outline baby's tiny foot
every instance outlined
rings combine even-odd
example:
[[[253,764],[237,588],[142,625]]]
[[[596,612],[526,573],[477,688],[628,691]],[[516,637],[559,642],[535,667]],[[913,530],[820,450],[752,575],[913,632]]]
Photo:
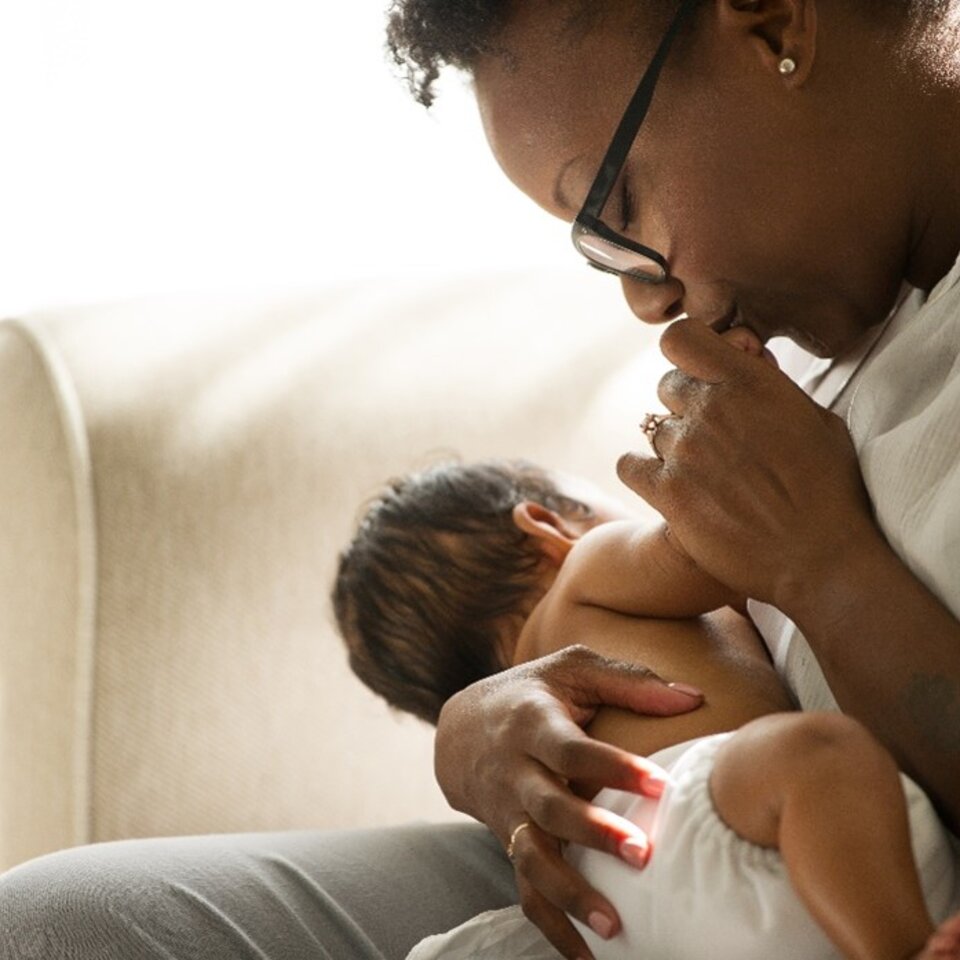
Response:
[[[960,960],[960,914],[956,914],[943,922],[929,938],[923,950],[917,955],[916,960]]]

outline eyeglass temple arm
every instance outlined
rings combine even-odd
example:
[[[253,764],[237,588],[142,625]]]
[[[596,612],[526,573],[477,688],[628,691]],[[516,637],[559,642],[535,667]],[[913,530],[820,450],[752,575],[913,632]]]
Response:
[[[617,128],[582,208],[581,213],[595,218],[599,218],[632,146],[638,130],[649,108],[659,75],[674,40],[683,22],[700,0],[684,0],[654,55],[642,80],[631,99]]]

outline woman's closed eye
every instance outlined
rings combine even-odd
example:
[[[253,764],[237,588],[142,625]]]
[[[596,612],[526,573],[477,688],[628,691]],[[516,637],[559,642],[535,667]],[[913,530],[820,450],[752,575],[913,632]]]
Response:
[[[619,228],[622,232],[627,233],[634,221],[636,213],[635,197],[630,188],[629,180],[627,176],[621,177],[621,187],[619,193]]]

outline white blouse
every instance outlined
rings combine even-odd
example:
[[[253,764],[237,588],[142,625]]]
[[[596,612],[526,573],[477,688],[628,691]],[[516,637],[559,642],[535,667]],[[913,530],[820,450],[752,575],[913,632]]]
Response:
[[[845,356],[835,361],[814,360],[797,380],[819,402],[845,417],[859,457],[863,477],[879,524],[892,547],[921,581],[960,619],[960,260],[927,298],[917,289],[905,288],[889,319]],[[802,709],[839,709],[807,641],[788,618],[769,605],[750,600],[747,607],[779,670]],[[796,368],[800,350],[791,344],[786,349],[785,366]]]

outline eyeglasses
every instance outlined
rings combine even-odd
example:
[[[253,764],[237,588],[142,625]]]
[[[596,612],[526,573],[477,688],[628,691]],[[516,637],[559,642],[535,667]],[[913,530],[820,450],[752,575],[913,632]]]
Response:
[[[612,274],[626,276],[649,283],[664,283],[668,277],[669,269],[666,259],[657,251],[620,235],[601,221],[601,214],[619,177],[648,109],[666,57],[684,21],[698,4],[700,0],[683,0],[673,20],[654,55],[624,113],[572,229],[573,244],[593,267]]]

